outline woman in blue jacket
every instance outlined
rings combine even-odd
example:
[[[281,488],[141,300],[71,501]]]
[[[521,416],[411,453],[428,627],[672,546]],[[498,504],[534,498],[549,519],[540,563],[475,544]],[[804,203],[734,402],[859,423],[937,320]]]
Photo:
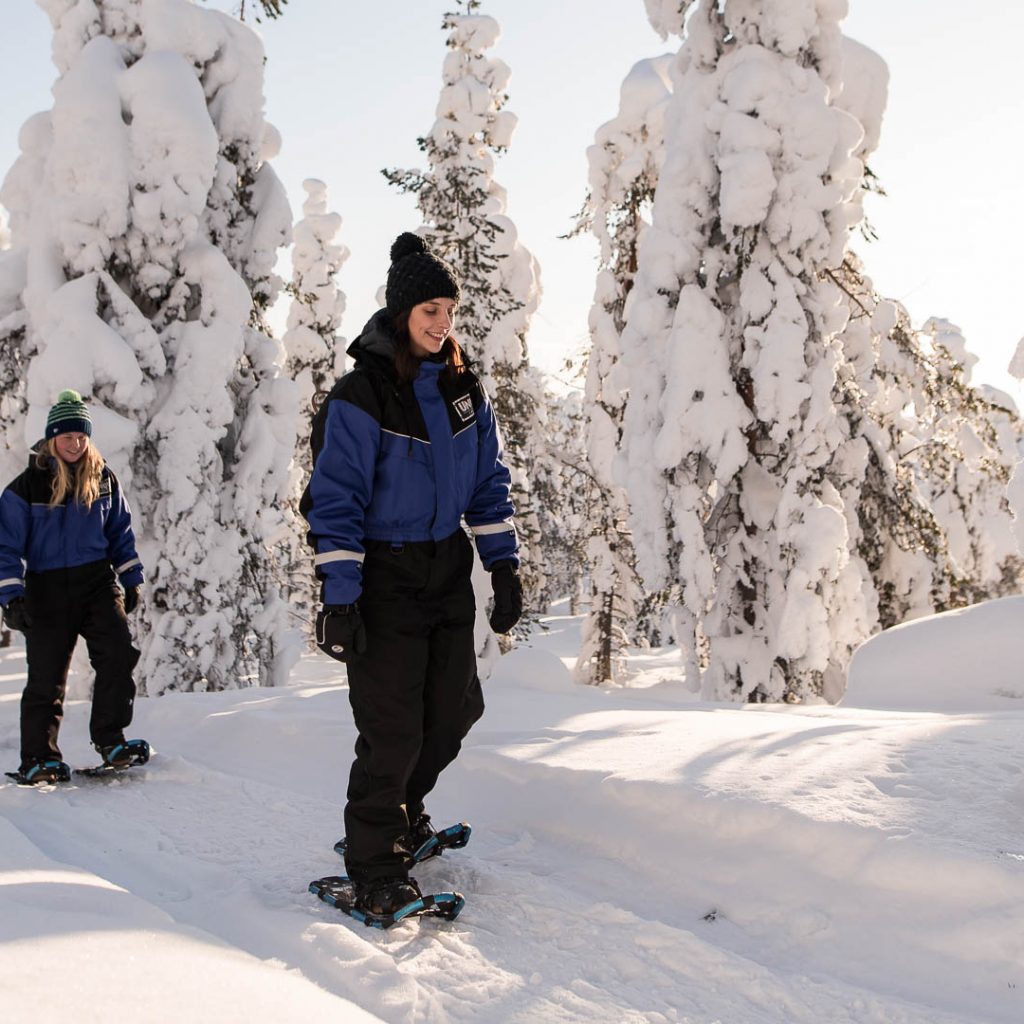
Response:
[[[77,391],[62,391],[48,416],[44,440],[33,449],[28,468],[0,493],[0,599],[6,624],[25,633],[28,673],[21,703],[21,764],[17,781],[27,783],[67,781],[69,773],[58,744],[68,669],[78,636],[84,637],[95,675],[90,724],[90,738],[106,764],[117,768],[140,760],[144,741],[125,741],[124,730],[132,720],[135,687],[132,674],[139,657],[130,636],[126,615],[135,609],[144,577],[132,530],[130,510],[116,478],[90,440],[92,428],[89,412]]]
[[[347,873],[355,885],[357,910],[390,915],[420,895],[409,875],[413,852],[435,834],[423,804],[442,770],[457,756],[464,736],[483,713],[483,698],[475,661],[474,633],[473,548],[462,523],[472,532],[484,567],[491,572],[495,601],[490,621],[497,633],[511,630],[522,608],[509,470],[503,464],[498,430],[490,402],[451,333],[461,292],[453,270],[415,235],[404,232],[392,246],[384,309],[377,312],[348,350],[356,367],[338,381],[315,415],[312,434],[314,468],[302,503],[323,594],[316,635],[322,650],[347,663],[350,700],[358,733],[345,813]]]

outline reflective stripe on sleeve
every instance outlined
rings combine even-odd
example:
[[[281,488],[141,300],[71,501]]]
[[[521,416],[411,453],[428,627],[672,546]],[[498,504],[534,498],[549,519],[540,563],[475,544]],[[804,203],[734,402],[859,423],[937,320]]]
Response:
[[[511,532],[516,533],[514,521],[510,519],[500,523],[479,525],[471,525],[470,528],[474,535],[484,535]]]
[[[136,566],[141,565],[141,561],[139,558],[135,558],[114,569],[115,573],[119,575]]]
[[[8,586],[21,586],[25,582],[19,578],[9,578],[7,579],[0,580],[0,588]]]
[[[364,553],[341,550],[337,551],[329,552],[316,555],[314,559],[314,565],[321,565],[329,562],[350,560],[360,562],[364,561]]]

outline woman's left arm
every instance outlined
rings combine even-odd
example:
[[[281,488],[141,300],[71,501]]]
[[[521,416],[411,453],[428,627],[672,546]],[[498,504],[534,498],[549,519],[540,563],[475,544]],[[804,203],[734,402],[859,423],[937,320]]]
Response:
[[[132,527],[130,507],[114,474],[108,470],[111,484],[111,510],[104,523],[104,530],[107,540],[110,560],[125,590],[141,585],[144,579],[142,563],[137,553],[134,534]]]
[[[477,384],[479,391],[476,412],[478,439],[476,477],[473,495],[463,517],[474,535],[478,551],[485,568],[489,570],[498,562],[510,561],[518,566],[518,540],[514,520],[515,509],[511,497],[511,475],[502,458],[502,447],[498,427],[491,404],[482,386]]]

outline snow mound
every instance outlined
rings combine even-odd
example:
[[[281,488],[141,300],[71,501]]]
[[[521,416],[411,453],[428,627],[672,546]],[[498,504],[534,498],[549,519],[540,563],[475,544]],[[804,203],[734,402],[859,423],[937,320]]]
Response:
[[[869,639],[855,652],[849,672],[847,691],[842,701],[843,706],[886,710],[950,712],[955,713],[1024,709],[1024,673],[1021,669],[1020,642],[1024,620],[1024,596],[1014,596],[936,615],[891,628]]]
[[[517,685],[525,689],[551,692],[572,693],[575,686],[571,672],[560,658],[548,651],[524,644],[513,651],[509,657],[502,658],[491,677],[491,685]]]
[[[114,997],[120,1005],[144,1008],[141,1016],[155,1024],[191,1019],[241,1024],[256,1020],[343,1020],[348,1024],[371,1024],[381,1018],[326,991],[276,958],[259,958],[194,927],[180,925],[165,911],[96,873],[50,859],[15,826],[0,817],[0,938],[6,951],[0,969],[0,988],[4,993],[4,1020],[101,1022],[110,1018]],[[53,964],[59,964],[67,983],[53,984]]]

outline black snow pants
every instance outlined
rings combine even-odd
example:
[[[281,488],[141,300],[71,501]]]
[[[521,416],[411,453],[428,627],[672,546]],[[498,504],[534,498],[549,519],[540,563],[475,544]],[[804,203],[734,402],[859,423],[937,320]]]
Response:
[[[123,741],[123,731],[132,721],[135,686],[132,673],[141,653],[132,644],[121,592],[109,561],[99,561],[71,568],[26,574],[26,606],[33,623],[26,632],[27,682],[21,701],[21,756],[23,766],[37,759],[62,758],[58,740],[70,661],[78,636],[84,637],[95,677],[90,723],[90,739],[100,747]]]
[[[349,694],[358,734],[348,788],[345,824],[347,840],[346,869],[354,881],[406,875],[412,861],[403,840],[442,770],[457,757],[464,736],[484,712],[483,695],[476,669],[474,638],[475,603],[471,580],[474,548],[462,530],[441,541],[396,545],[367,541],[360,604],[367,633],[367,650],[348,662]]]

